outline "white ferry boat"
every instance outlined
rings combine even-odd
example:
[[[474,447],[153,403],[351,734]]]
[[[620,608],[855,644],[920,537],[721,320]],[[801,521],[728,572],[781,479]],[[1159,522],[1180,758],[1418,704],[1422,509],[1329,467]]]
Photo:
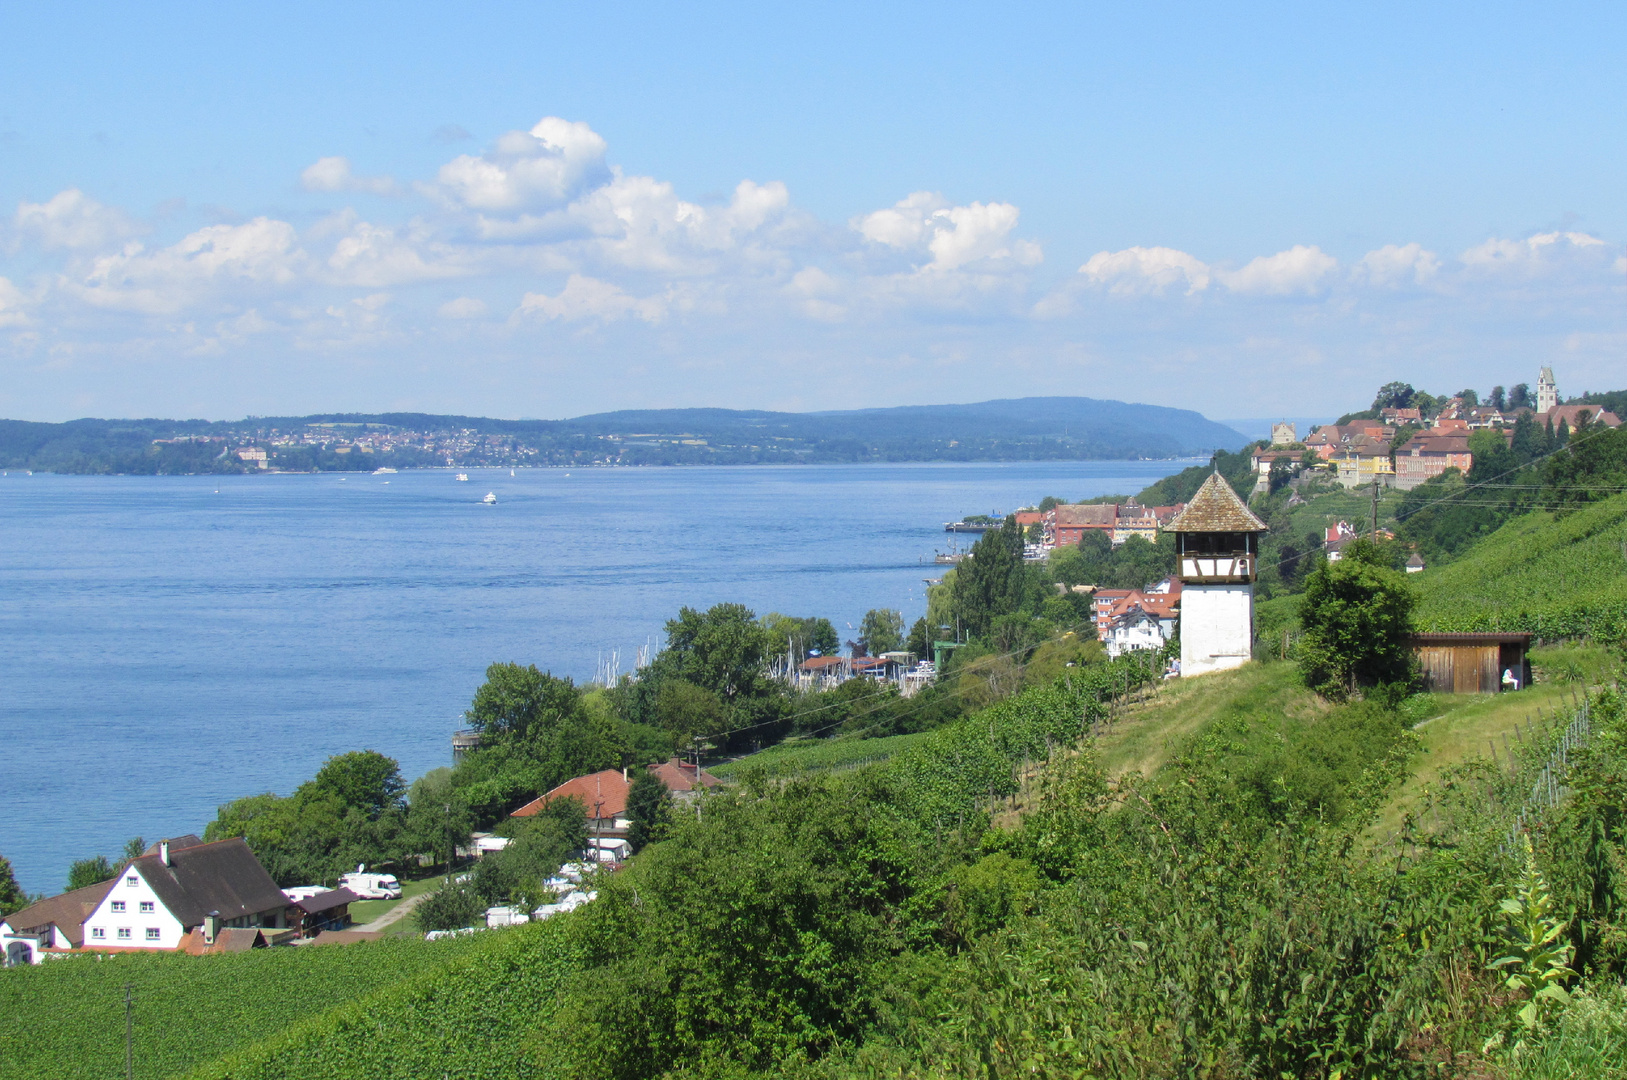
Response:
[[[395,474],[397,470],[390,467],[381,467],[373,471],[373,475],[378,475]]]
[[[483,499],[483,503],[490,505],[498,503],[494,492],[488,492]]]
[[[460,482],[466,482],[470,479],[467,473],[458,473],[456,476],[456,480]]]

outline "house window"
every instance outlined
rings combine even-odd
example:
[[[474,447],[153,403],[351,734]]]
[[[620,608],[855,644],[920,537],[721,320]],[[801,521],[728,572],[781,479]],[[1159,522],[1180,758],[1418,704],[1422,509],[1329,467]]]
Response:
[[[151,913],[155,911],[155,903],[152,901],[142,901],[139,905],[139,910],[143,913]]]
[[[140,879],[138,875],[131,875],[126,878],[126,885],[129,887],[138,887]]]
[[[92,939],[105,939],[105,929],[101,927],[93,927],[92,932]]]
[[[131,937],[131,930],[127,927],[122,927],[117,929],[117,938],[120,940],[129,940]]]
[[[160,940],[161,932],[159,927],[147,927],[145,931],[145,939],[148,941],[156,941]]]
[[[122,901],[113,901],[111,904],[111,910],[115,913],[123,913],[126,909],[126,903]]]

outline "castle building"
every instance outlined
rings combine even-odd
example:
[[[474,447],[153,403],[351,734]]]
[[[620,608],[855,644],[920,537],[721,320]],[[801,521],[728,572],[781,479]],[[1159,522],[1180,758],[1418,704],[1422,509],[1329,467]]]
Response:
[[[1258,572],[1259,535],[1269,528],[1252,513],[1217,471],[1204,482],[1189,504],[1164,527],[1177,535],[1178,578],[1182,584],[1180,622],[1181,646],[1181,673],[1184,677],[1239,667],[1251,658],[1253,630],[1252,588]]]
[[[1556,383],[1551,367],[1543,366],[1540,371],[1537,389],[1536,411],[1539,415],[1548,413],[1559,404],[1559,398]]]
[[[1288,446],[1297,443],[1297,425],[1291,422],[1284,421],[1272,424],[1271,435],[1271,444],[1276,447]]]

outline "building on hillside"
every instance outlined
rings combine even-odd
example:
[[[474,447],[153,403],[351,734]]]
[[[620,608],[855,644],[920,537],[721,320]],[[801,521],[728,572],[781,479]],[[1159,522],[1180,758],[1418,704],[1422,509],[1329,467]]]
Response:
[[[1331,460],[1353,441],[1362,436],[1382,440],[1387,443],[1394,439],[1397,431],[1395,425],[1367,420],[1342,425],[1332,424],[1319,426],[1305,441],[1305,445],[1316,453],[1322,460]]]
[[[1596,405],[1580,404],[1558,405],[1535,418],[1539,426],[1551,425],[1556,431],[1562,422],[1573,432],[1585,421],[1603,423],[1605,427],[1616,428],[1621,426],[1621,421],[1613,412]]]
[[[1297,472],[1304,451],[1292,450],[1255,449],[1252,454],[1252,463],[1256,476],[1254,493],[1262,493],[1269,490],[1270,476],[1274,466],[1280,461]]]
[[[1551,367],[1543,366],[1540,370],[1537,388],[1536,401],[1536,411],[1540,414],[1545,414],[1550,412],[1559,405],[1559,397],[1555,380]]]
[[[1421,572],[1427,567],[1422,557],[1418,553],[1414,553],[1408,559],[1405,564],[1405,572],[1409,574]]]
[[[1517,633],[1424,633],[1413,635],[1412,645],[1418,658],[1424,690],[1437,693],[1497,693],[1505,689],[1525,688],[1530,682],[1530,669],[1527,655],[1532,635]]]
[[[114,879],[31,905],[0,922],[0,936],[6,944],[8,962],[39,962],[47,954],[73,950],[110,952],[182,949],[188,937],[198,932],[209,946],[223,929],[263,929],[268,941],[288,937],[289,901],[240,837],[205,844],[193,835],[158,842],[123,868]]]
[[[1183,511],[1165,527],[1177,534],[1177,576],[1182,584],[1180,620],[1182,677],[1239,667],[1252,656],[1253,632],[1252,586],[1258,571],[1259,535],[1269,530],[1265,523],[1253,514],[1217,471],[1206,480]]]
[[[349,905],[360,900],[359,896],[346,887],[324,891],[293,900],[289,910],[288,924],[300,938],[314,938],[324,930],[344,930],[350,925]]]
[[[1097,530],[1107,537],[1113,546],[1121,545],[1132,536],[1139,536],[1155,544],[1159,527],[1179,512],[1183,504],[1148,508],[1131,499],[1126,504],[1060,504],[1044,514],[1043,523],[1046,544],[1052,547],[1077,546],[1086,533]]]
[[[1382,487],[1391,487],[1394,483],[1395,474],[1389,440],[1364,434],[1354,437],[1342,445],[1332,458],[1339,482],[1347,489],[1377,483]]]
[[[1178,590],[1172,593],[1158,593],[1136,590],[1115,603],[1110,610],[1105,634],[1100,636],[1110,657],[1116,657],[1128,651],[1142,649],[1159,649],[1173,637],[1180,610]]]
[[[1401,490],[1410,490],[1452,468],[1458,468],[1466,474],[1472,466],[1473,459],[1468,447],[1468,433],[1466,429],[1459,430],[1434,428],[1414,435],[1396,450],[1394,486]]]
[[[1344,546],[1358,537],[1357,531],[1349,522],[1341,520],[1324,530],[1323,543],[1323,550],[1329,562],[1336,562],[1342,559]]]
[[[850,678],[852,673],[850,659],[839,655],[806,657],[797,667],[797,687],[803,690],[820,690],[831,689]]]
[[[626,814],[628,796],[631,786],[628,769],[609,769],[571,779],[515,810],[510,817],[533,817],[552,801],[563,798],[575,798],[583,804],[590,837],[624,836],[630,824]],[[660,778],[677,801],[693,801],[701,790],[717,786],[722,782],[702,769],[697,773],[695,766],[674,758],[662,763],[648,766],[648,771]]]
[[[1271,430],[1271,445],[1278,447],[1290,446],[1297,443],[1297,426],[1291,422],[1284,421],[1273,424]]]
[[[1421,410],[1417,408],[1385,408],[1380,411],[1380,421],[1386,424],[1400,426],[1422,424]]]

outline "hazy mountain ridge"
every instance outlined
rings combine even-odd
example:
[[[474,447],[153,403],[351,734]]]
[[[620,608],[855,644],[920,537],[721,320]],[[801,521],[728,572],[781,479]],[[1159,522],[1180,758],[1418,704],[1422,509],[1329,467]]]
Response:
[[[390,445],[369,449],[365,462],[404,466],[544,464],[550,465],[906,461],[1065,460],[1184,457],[1242,445],[1246,437],[1193,411],[1096,399],[1039,397],[970,403],[801,413],[703,408],[613,411],[560,420],[517,420],[417,413],[315,414],[298,417],[250,417],[240,421],[83,419],[56,424],[0,420],[0,466],[70,472],[160,472],[236,471],[242,467],[228,447],[269,444],[275,464],[288,469],[357,469],[363,459],[335,455],[331,448],[352,439],[383,432]],[[408,432],[437,437],[434,448],[396,446]],[[213,438],[213,443],[155,443],[186,436]]]

